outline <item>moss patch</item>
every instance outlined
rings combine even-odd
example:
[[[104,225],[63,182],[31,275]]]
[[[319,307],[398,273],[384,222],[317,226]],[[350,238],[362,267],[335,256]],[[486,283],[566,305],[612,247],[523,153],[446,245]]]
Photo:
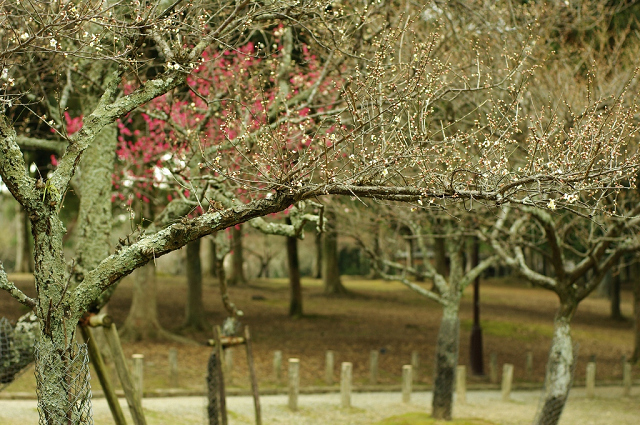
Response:
[[[527,323],[510,322],[500,321],[484,320],[481,322],[483,333],[502,338],[506,338],[524,341],[534,341],[540,338],[551,338],[553,335],[553,328],[550,324],[549,326]],[[472,327],[472,320],[461,320],[461,330],[470,331]]]
[[[455,419],[451,421],[438,421],[431,418],[429,414],[418,412],[414,412],[401,415],[389,417],[375,424],[376,425],[495,425],[495,423],[479,419]]]

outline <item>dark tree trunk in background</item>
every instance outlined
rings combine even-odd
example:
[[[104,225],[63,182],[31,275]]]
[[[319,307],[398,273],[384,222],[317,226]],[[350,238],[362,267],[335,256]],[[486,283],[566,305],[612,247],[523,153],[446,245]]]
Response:
[[[620,261],[620,266],[617,271],[617,272],[613,277],[611,284],[610,297],[610,304],[611,318],[614,320],[621,321],[625,319],[622,314],[620,305],[621,301],[622,270],[622,266],[624,262],[622,257]]]
[[[315,239],[316,257],[314,266],[315,266],[313,273],[313,277],[317,279],[322,279],[323,257],[323,233],[315,233]]]
[[[242,235],[242,225],[238,225],[232,228],[232,241],[231,245],[232,255],[231,253],[232,261],[232,267],[227,281],[229,285],[237,285],[246,283],[243,267],[243,258]]]
[[[289,317],[301,317],[303,314],[303,306],[301,282],[298,255],[298,239],[295,237],[286,237],[290,289],[290,300]],[[291,224],[291,220],[287,217],[287,224]]]
[[[187,244],[186,253],[187,296],[184,326],[199,330],[205,330],[207,326],[204,316],[202,277],[202,270],[200,256],[201,239],[198,239]]]
[[[434,382],[434,389],[432,403],[432,415],[435,419],[444,420],[450,420],[452,413],[452,406],[454,387],[456,368],[458,359],[459,341],[459,331],[458,306],[455,302],[443,307],[443,315],[437,339],[436,354],[436,366]]]
[[[217,246],[215,240],[212,238],[209,239],[210,247],[209,260],[211,265],[210,266],[210,273],[211,277],[218,277],[219,272],[217,254]]]
[[[634,333],[634,351],[631,360],[632,363],[637,363],[640,359],[640,276],[637,274],[640,273],[640,264],[636,264],[635,269],[636,273],[633,279],[633,295]]]
[[[346,294],[347,292],[341,281],[340,276],[338,256],[338,239],[336,217],[332,211],[327,211],[325,216],[327,221],[325,225],[326,231],[323,237],[323,272],[324,290],[325,294]]]

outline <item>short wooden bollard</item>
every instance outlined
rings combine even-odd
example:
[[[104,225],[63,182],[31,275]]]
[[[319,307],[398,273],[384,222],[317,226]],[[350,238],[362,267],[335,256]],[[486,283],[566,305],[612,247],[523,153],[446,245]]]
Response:
[[[502,401],[509,401],[511,392],[513,377],[513,368],[515,367],[511,364],[503,364],[502,385]]]
[[[325,357],[325,383],[328,385],[333,385],[334,381],[333,379],[334,377],[334,351],[328,350]]]
[[[176,388],[179,386],[178,377],[178,368],[177,349],[171,348],[168,353],[169,369],[169,384],[171,388]]]
[[[351,408],[351,400],[352,378],[352,363],[348,362],[343,362],[341,365],[341,379],[340,383],[341,399],[341,408]]]
[[[632,379],[632,368],[630,363],[625,362],[623,366],[623,396],[628,397],[631,395]]]
[[[489,370],[490,374],[490,381],[493,385],[498,383],[498,365],[497,354],[495,353],[491,353],[490,356]]]
[[[274,378],[276,382],[281,382],[282,378],[282,351],[278,350],[277,349],[274,353],[273,364]]]
[[[370,384],[374,385],[377,384],[378,378],[378,368],[379,352],[376,350],[372,350],[370,353],[370,374],[369,378]]]
[[[456,373],[456,390],[457,402],[461,404],[466,404],[466,366],[461,365],[457,366]]]
[[[227,348],[224,350],[225,364],[225,374],[226,372],[225,380],[227,385],[232,385],[233,381],[232,375],[233,367],[233,352],[232,348]]]
[[[418,382],[419,376],[419,368],[420,364],[419,357],[419,352],[417,351],[412,351],[411,359],[412,373],[412,378],[414,383]]]
[[[586,398],[595,398],[595,384],[596,370],[596,366],[595,362],[588,362],[586,370]]]
[[[530,350],[526,353],[525,370],[526,376],[529,381],[533,378],[533,354]]]
[[[289,396],[288,405],[290,410],[294,411],[298,411],[298,399],[299,391],[300,377],[299,373],[300,363],[299,359],[295,358],[292,358],[288,360],[289,366],[289,371],[288,375],[289,387]]]
[[[409,403],[411,399],[412,387],[413,380],[412,375],[412,365],[403,365],[402,372],[402,401],[405,403]]]
[[[133,364],[133,378],[135,389],[139,396],[139,398],[142,402],[143,396],[143,372],[144,368],[143,363],[144,355],[140,354],[132,354]]]

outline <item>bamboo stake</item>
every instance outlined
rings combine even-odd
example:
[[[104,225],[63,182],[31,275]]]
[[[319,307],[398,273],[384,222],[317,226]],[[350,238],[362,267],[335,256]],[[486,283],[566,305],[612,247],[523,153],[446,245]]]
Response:
[[[220,326],[215,326],[213,330],[214,335],[215,347],[217,351],[217,359],[216,365],[218,369],[219,378],[219,399],[221,419],[222,425],[228,425],[228,421],[226,405],[225,389],[224,376],[222,368],[223,351],[223,347],[221,343],[221,330]]]
[[[146,425],[146,421],[138,395],[133,384],[131,376],[129,371],[119,338],[115,324],[104,327],[105,336],[113,357],[117,372],[120,379],[131,414],[136,425]]]
[[[249,327],[247,324],[244,329],[246,349],[248,367],[249,369],[251,383],[254,401],[255,413],[256,425],[262,425],[261,414],[261,409],[260,405],[258,383],[256,375],[255,370],[253,359],[252,346]]]
[[[93,338],[91,328],[84,326],[80,326],[81,334],[88,348],[88,353],[95,370],[109,406],[115,425],[126,425],[126,420],[120,405],[113,386],[108,376],[108,371],[96,342],[95,338]]]

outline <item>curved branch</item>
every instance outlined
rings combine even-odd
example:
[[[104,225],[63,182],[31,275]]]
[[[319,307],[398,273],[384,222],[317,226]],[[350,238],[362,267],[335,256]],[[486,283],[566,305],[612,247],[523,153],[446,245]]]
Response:
[[[8,281],[8,277],[4,269],[2,262],[0,260],[0,288],[6,291],[14,298],[22,304],[32,309],[36,307],[36,301],[29,297],[16,287],[14,283]]]

